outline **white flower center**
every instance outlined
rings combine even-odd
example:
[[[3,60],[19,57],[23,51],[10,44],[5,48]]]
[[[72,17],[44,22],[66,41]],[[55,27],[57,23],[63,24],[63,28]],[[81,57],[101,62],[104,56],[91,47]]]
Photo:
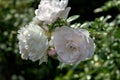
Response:
[[[75,41],[71,40],[70,40],[66,42],[66,48],[71,50],[72,51],[78,50],[79,47]]]

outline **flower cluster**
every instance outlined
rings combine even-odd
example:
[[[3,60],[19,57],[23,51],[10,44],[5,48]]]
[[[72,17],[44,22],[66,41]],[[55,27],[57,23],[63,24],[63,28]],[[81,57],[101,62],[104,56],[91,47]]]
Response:
[[[19,49],[23,60],[24,59],[29,59],[33,61],[35,61],[39,60],[40,65],[43,62],[47,62],[47,59],[48,55],[52,57],[57,57],[59,61],[68,64],[74,64],[80,61],[83,61],[92,56],[94,52],[94,44],[93,39],[89,37],[89,33],[87,30],[78,28],[75,29],[70,27],[66,24],[61,24],[63,25],[59,24],[63,22],[67,23],[67,19],[66,21],[69,12],[71,8],[69,7],[67,7],[68,1],[69,0],[41,0],[40,5],[39,3],[38,9],[35,10],[35,16],[32,21],[27,25],[19,30],[18,31],[18,37],[17,35],[19,42]],[[58,23],[56,22],[59,21],[60,23]],[[57,24],[58,24],[58,26],[54,25]],[[69,22],[68,24],[70,24]]]

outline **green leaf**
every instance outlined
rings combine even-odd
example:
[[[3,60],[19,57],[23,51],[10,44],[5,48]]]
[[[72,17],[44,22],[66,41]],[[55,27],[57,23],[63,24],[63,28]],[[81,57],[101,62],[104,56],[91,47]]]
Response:
[[[80,23],[76,23],[72,25],[69,27],[76,28],[80,27],[81,24]]]
[[[67,19],[67,22],[71,22],[79,18],[81,16],[79,15],[75,15],[70,17]]]
[[[118,28],[115,33],[115,37],[118,38],[120,38],[120,28]]]

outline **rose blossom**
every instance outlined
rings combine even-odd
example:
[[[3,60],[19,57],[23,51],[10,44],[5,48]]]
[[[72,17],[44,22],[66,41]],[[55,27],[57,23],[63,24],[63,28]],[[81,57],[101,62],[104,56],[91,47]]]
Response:
[[[66,8],[67,4],[68,4],[68,0],[41,0],[40,5],[39,3],[38,9],[35,10],[35,15],[37,16],[34,16],[38,18],[38,20],[42,21],[47,24],[51,24],[51,23],[55,22],[58,17],[64,19],[66,19],[71,8],[69,7]]]
[[[93,39],[89,37],[89,32],[87,30],[83,29],[73,29],[66,26],[63,26],[59,28],[56,28],[54,33],[53,34],[53,42],[55,47],[56,53],[57,51],[58,59],[62,62],[67,64],[71,64],[71,63],[73,64],[79,61],[82,61],[92,56],[94,52],[94,44]]]
[[[46,37],[45,33],[41,27],[35,24],[30,23],[32,24],[26,25],[27,26],[20,28],[22,29],[18,30],[18,34],[19,33],[17,37],[18,37],[19,43],[19,47],[21,55],[22,58],[24,59],[28,59],[28,58],[33,61],[40,60],[40,65],[42,62],[46,62],[47,60],[47,56],[46,52],[48,48],[48,44],[47,35]]]

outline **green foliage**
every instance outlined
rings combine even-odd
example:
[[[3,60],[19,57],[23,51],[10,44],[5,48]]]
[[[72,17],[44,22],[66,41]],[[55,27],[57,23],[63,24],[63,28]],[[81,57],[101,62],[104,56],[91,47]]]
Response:
[[[71,22],[79,18],[81,16],[77,15],[76,15],[69,17],[67,20],[67,22]]]
[[[71,23],[71,27],[76,28],[83,28],[87,29],[90,33],[90,35],[94,40],[96,47],[95,53],[93,57],[92,58],[75,65],[69,65],[59,64],[58,60],[57,60],[50,58],[47,64],[45,63],[38,65],[38,62],[26,61],[21,59],[18,48],[18,43],[16,35],[17,35],[17,30],[21,27],[27,24],[31,21],[34,15],[34,8],[36,8],[38,3],[39,3],[39,0],[0,0],[0,80],[120,80],[120,14],[114,16],[108,15],[107,16],[101,15],[103,17],[96,17],[93,21],[89,21],[82,23],[76,23],[73,20],[77,19],[80,16],[73,16],[68,19]],[[110,8],[117,8],[120,12],[119,5],[120,1],[118,0],[110,0],[101,8],[105,8],[102,10],[109,11]]]
[[[118,0],[112,0],[105,3],[105,6],[102,7],[103,10],[108,10],[108,9],[116,7],[117,8],[120,10],[120,1]]]
[[[118,8],[116,9],[120,10],[120,0],[111,0],[107,2],[104,4],[105,5],[101,7],[96,9],[95,12],[107,11],[108,10],[114,8]]]

